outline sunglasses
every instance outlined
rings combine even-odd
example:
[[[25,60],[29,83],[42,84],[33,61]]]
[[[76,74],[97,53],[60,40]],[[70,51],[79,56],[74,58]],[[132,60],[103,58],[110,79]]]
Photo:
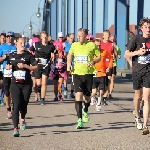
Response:
[[[15,37],[13,35],[10,35],[6,36],[7,38],[10,37]]]

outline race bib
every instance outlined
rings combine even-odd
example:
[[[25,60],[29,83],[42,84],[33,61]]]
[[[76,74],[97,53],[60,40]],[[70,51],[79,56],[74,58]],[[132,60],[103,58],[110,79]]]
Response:
[[[106,61],[109,61],[108,57],[107,59],[106,57]]]
[[[2,76],[7,77],[12,77],[12,69],[8,70],[4,69],[4,75]]]
[[[88,57],[86,56],[76,56],[76,62],[79,63],[87,63],[88,61]]]
[[[15,71],[14,70],[13,75],[16,79],[20,79],[25,80],[26,71],[18,70],[19,71]]]
[[[47,59],[41,58],[39,58],[39,60],[38,64],[46,65],[47,63]]]
[[[150,63],[150,55],[146,55],[148,56],[139,56],[138,59],[138,63],[141,64],[145,64]]]

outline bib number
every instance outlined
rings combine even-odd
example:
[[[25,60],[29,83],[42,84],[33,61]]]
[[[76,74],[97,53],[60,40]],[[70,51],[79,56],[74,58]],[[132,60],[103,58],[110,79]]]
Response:
[[[41,58],[39,58],[39,60],[38,64],[46,65],[47,63],[47,59]]]
[[[4,69],[4,75],[2,76],[7,77],[12,77],[12,69],[8,70]]]
[[[25,71],[17,70],[19,71],[15,71],[13,72],[13,76],[17,79],[25,80],[26,71]]]
[[[138,63],[141,64],[146,64],[150,63],[150,55],[146,55],[148,56],[139,56],[138,59]]]
[[[86,56],[76,56],[76,62],[79,63],[84,63],[84,64],[88,62],[88,57]]]

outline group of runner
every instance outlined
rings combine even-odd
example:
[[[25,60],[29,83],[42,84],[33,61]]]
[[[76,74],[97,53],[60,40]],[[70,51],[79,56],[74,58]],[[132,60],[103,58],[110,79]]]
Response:
[[[63,97],[67,99],[67,94],[68,90],[67,85],[69,74],[72,78],[71,91],[70,97],[75,99],[75,107],[78,119],[76,128],[81,130],[84,126],[83,122],[89,122],[90,118],[88,111],[90,105],[96,105],[96,111],[100,111],[102,105],[108,105],[107,100],[106,102],[107,97],[112,98],[112,94],[114,86],[114,79],[116,75],[117,59],[121,57],[121,52],[119,46],[116,45],[116,37],[110,34],[109,30],[105,30],[103,33],[103,39],[95,39],[90,33],[89,35],[87,29],[79,28],[77,36],[78,41],[74,42],[74,33],[67,34],[65,42],[63,32],[58,32],[58,40],[52,41],[50,36],[44,31],[41,32],[40,37],[36,36],[31,39],[28,48],[25,44],[25,38],[18,38],[14,44],[14,33],[9,31],[6,35],[6,42],[5,39],[5,35],[1,34],[0,56],[1,68],[1,76],[0,78],[3,82],[2,93],[4,93],[4,98],[7,110],[7,118],[9,119],[12,117],[14,128],[14,136],[18,138],[19,134],[18,124],[20,119],[20,130],[26,130],[25,116],[27,112],[27,107],[33,87],[35,94],[35,101],[41,100],[40,101],[41,106],[45,104],[45,100],[47,85],[47,81],[50,74],[50,79],[54,81],[54,101],[63,101]],[[150,50],[150,20],[147,18],[143,18],[140,22],[139,28],[142,32],[142,35],[135,35],[127,44],[127,49],[125,53],[125,57],[133,69],[133,87],[135,91],[134,105],[135,107],[135,120],[137,128],[142,130],[142,134],[148,134],[149,132],[147,125],[149,113],[149,104],[150,82],[149,78],[150,74],[149,68],[150,68],[149,56]],[[139,111],[140,109],[140,102],[142,99],[144,103],[144,124],[142,125]],[[12,98],[13,109],[11,109],[11,100]],[[84,105],[81,104],[84,100]],[[64,97],[62,94],[64,90]]]

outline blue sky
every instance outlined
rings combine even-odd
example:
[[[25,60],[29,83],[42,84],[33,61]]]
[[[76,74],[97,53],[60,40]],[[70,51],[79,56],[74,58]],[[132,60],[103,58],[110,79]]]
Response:
[[[26,25],[27,25],[24,31],[26,36],[30,36],[30,32],[28,28],[28,25],[30,21],[30,17],[36,12],[37,12],[39,1],[40,3],[40,8],[44,8],[43,7],[44,0],[35,0],[0,0],[1,4],[0,5],[0,16],[1,20],[0,25],[0,32],[5,31],[5,32],[12,31],[19,33],[21,33]],[[137,20],[136,18],[137,14],[137,0],[130,0],[130,24],[136,24]],[[113,16],[114,14],[114,0],[109,0],[109,16],[108,18],[109,26],[113,24],[114,22]],[[150,0],[144,0],[144,16],[146,17],[150,17],[150,4],[149,2]],[[39,19],[38,19],[35,14],[32,18],[32,22],[36,23],[34,24],[33,25],[33,32],[37,32],[38,30],[39,23]],[[42,9],[41,12],[42,14]],[[42,22],[42,17],[41,20]],[[38,25],[35,25],[36,24]]]

